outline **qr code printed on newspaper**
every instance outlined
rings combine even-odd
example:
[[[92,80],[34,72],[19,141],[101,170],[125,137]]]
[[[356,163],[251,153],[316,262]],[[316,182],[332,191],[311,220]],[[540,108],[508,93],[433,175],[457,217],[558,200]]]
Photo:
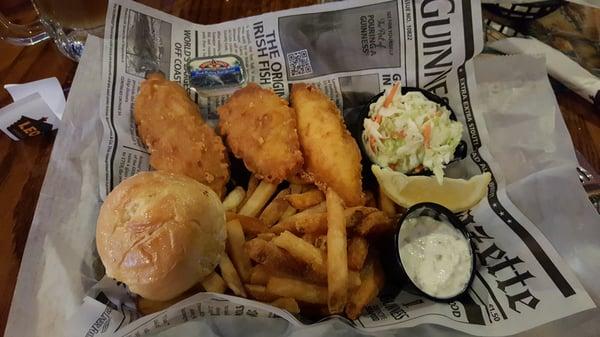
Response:
[[[290,75],[292,77],[305,75],[312,74],[313,71],[307,49],[303,49],[298,51],[287,54],[287,58]]]

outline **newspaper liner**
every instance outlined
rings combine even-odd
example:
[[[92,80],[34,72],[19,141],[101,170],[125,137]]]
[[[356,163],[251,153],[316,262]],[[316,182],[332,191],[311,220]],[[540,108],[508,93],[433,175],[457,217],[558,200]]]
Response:
[[[105,138],[102,144],[100,168],[105,180],[101,188],[102,196],[120,181],[138,171],[148,169],[147,154],[136,135],[131,116],[132,102],[140,82],[147,70],[159,70],[188,88],[185,63],[192,57],[234,53],[244,60],[251,81],[270,86],[280,95],[288,96],[288,83],[299,81],[314,81],[348,113],[351,109],[347,93],[363,92],[373,95],[396,80],[431,90],[447,98],[466,127],[471,158],[448,170],[464,177],[490,170],[491,160],[477,129],[486,130],[480,121],[475,123],[469,95],[469,84],[474,82],[470,63],[464,63],[481,50],[481,31],[472,27],[479,21],[478,4],[465,3],[448,6],[426,2],[352,2],[297,9],[208,26],[194,25],[133,3],[117,1],[111,4],[108,15],[105,45],[103,82],[108,84],[108,91],[103,93]],[[434,303],[404,292],[395,298],[383,298],[367,308],[363,316],[351,324],[362,330],[369,331],[412,326],[426,322],[440,324],[472,333],[507,334],[521,331],[523,325],[514,330],[516,317],[523,319],[522,311],[534,309],[544,312],[543,306],[571,306],[585,308],[589,297],[569,272],[559,271],[557,254],[530,222],[518,212],[498,186],[499,173],[495,174],[488,198],[463,217],[478,246],[480,264],[487,269],[487,273],[480,267],[469,296],[449,304]],[[216,118],[215,109],[226,97],[204,98],[192,93],[192,97],[203,109],[204,117],[212,121]],[[531,289],[554,284],[564,301],[541,300]],[[358,23],[360,28],[360,50],[351,42],[333,43],[339,40],[338,29],[350,40],[349,26]],[[189,304],[203,303],[207,295],[200,294],[195,302],[184,301],[178,308],[165,313],[174,317]],[[550,320],[551,315],[530,315],[525,318],[528,324],[540,324]],[[523,244],[507,252],[501,243],[514,240]],[[311,19],[325,23],[323,27],[301,26]],[[303,38],[311,43],[313,50],[300,49]],[[302,324],[290,316],[278,314],[295,324]],[[224,315],[231,304],[223,304],[222,310]],[[336,65],[327,63],[327,57],[335,59]],[[159,326],[150,318],[145,318],[148,324]],[[504,322],[511,322],[502,329],[496,328]],[[368,61],[375,56],[378,67]],[[258,309],[268,308],[261,304],[253,304]],[[339,50],[346,54],[346,59],[340,57]],[[215,307],[219,301],[210,296]],[[227,298],[237,303],[241,299]],[[481,328],[494,325],[495,329]]]
[[[593,303],[581,285],[540,232],[508,199],[500,171],[486,148],[487,131],[479,111],[472,109],[472,98],[469,93],[475,91],[473,67],[469,59],[481,50],[481,32],[476,29],[470,32],[471,41],[467,40],[462,14],[467,11],[456,4],[454,11],[445,17],[451,30],[453,52],[439,59],[438,63],[450,63],[450,68],[434,73],[440,80],[428,83],[415,58],[402,59],[402,68],[353,71],[303,79],[317,83],[345,109],[345,113],[353,112],[342,89],[342,75],[376,74],[379,85],[367,92],[369,96],[389,84],[395,75],[399,75],[403,82],[428,88],[447,98],[462,122],[466,125],[464,138],[469,140],[469,158],[448,169],[448,175],[465,177],[489,170],[494,174],[488,197],[469,213],[462,215],[478,246],[479,267],[477,277],[468,297],[448,304],[434,303],[407,293],[401,293],[395,298],[381,298],[369,306],[361,318],[353,322],[342,319],[360,331],[371,332],[414,326],[424,323],[439,324],[473,334],[504,335],[516,333],[594,307]],[[358,1],[304,8],[259,16],[211,26],[194,25],[133,3],[117,1],[110,4],[107,19],[107,33],[104,48],[103,95],[101,99],[105,136],[101,144],[100,177],[101,190],[119,181],[107,180],[106,158],[114,160],[116,152],[128,162],[127,145],[140,153],[145,152],[136,137],[131,116],[132,99],[141,78],[126,75],[124,57],[127,53],[122,35],[131,21],[119,22],[119,17],[139,12],[172,24],[174,37],[188,27],[193,32],[218,31],[247,28],[260,21],[267,27],[267,22],[299,14],[332,11],[334,17],[347,18],[334,12],[360,6],[360,13],[368,13],[371,6],[391,3],[398,13],[410,12],[412,3],[406,2],[398,10],[396,2],[369,4]],[[155,333],[185,321],[230,315],[242,315],[246,317],[282,317],[295,326],[305,325],[291,315],[264,304],[231,296],[203,293],[187,299],[162,312],[141,318],[134,310],[133,299],[122,284],[104,278],[91,291],[71,323],[71,330],[80,335],[104,335],[133,336]],[[417,37],[412,40],[402,39],[403,50],[416,51],[422,61],[424,56]],[[473,3],[467,22],[474,26],[481,20],[477,4]],[[417,2],[416,7],[433,6],[427,9],[446,13],[450,7],[436,8],[430,1]],[[209,118],[217,102],[203,102],[198,100]],[[166,65],[171,78],[176,79],[176,60]],[[175,51],[176,41],[166,42],[161,40],[161,48]],[[360,92],[366,87],[356,85],[349,92]],[[145,169],[141,154],[136,169]],[[155,31],[163,32],[161,25],[154,22]],[[133,174],[135,170],[131,167],[122,173]],[[110,169],[121,160],[108,162]],[[163,58],[153,65],[165,66]],[[413,15],[412,20],[422,21],[423,17]],[[242,47],[251,48],[250,39]],[[412,30],[403,25],[404,34]],[[287,80],[283,94],[287,94]],[[200,43],[211,41],[201,38]],[[123,144],[128,137],[132,142]],[[184,85],[186,78],[179,78]]]

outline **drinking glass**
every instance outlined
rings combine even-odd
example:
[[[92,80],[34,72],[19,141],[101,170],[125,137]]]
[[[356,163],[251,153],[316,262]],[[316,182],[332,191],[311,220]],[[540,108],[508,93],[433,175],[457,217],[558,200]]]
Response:
[[[31,24],[21,25],[10,22],[5,16],[0,13],[0,38],[12,44],[19,45],[33,45],[49,38],[53,39],[59,50],[66,56],[77,62],[81,56],[86,37],[90,34],[102,37],[104,29],[104,24],[108,0],[31,0],[39,18]]]

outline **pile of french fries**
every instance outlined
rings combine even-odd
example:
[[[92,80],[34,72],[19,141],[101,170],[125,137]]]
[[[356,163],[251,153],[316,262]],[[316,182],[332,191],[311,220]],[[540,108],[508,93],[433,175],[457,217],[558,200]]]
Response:
[[[229,292],[239,296],[264,302],[296,314],[301,313],[316,316],[326,316],[330,314],[344,314],[351,319],[357,319],[364,307],[376,297],[384,283],[384,276],[377,252],[370,244],[376,237],[393,231],[394,203],[380,194],[378,207],[372,203],[368,206],[345,207],[339,196],[330,188],[325,194],[312,185],[291,184],[282,190],[278,185],[258,180],[252,175],[246,190],[240,186],[233,189],[223,201],[227,219],[227,254],[223,256],[216,270],[200,283],[203,290],[218,293]],[[165,303],[152,303],[141,298],[138,307],[144,313],[160,310],[182,298]]]

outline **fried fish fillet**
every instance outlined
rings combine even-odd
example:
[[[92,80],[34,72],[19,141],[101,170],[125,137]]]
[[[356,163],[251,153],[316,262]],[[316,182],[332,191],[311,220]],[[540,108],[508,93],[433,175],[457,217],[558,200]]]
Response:
[[[141,85],[140,91],[135,101],[134,115],[139,135],[151,154],[150,159],[150,164],[153,168],[186,175],[208,186],[222,197],[230,175],[228,159],[226,149],[221,139],[216,133],[201,117],[197,107],[188,96],[184,88],[177,83],[166,80],[162,74],[151,74]]]
[[[362,190],[361,171],[361,156],[359,148],[356,142],[345,127],[340,111],[332,101],[315,86],[300,83],[293,85],[291,95],[291,103],[296,112],[298,127],[298,133],[305,162],[304,169],[308,175],[321,190],[325,191],[328,187],[333,189],[344,201],[347,206],[364,205],[364,194]]]
[[[273,91],[262,88],[256,84],[250,83],[246,87],[235,92],[218,110],[220,120],[219,124],[220,130],[230,148],[235,156],[242,159],[246,167],[255,174],[258,178],[277,183],[298,171],[303,164],[303,160],[296,128],[295,112],[288,106],[288,102],[276,95]]]

